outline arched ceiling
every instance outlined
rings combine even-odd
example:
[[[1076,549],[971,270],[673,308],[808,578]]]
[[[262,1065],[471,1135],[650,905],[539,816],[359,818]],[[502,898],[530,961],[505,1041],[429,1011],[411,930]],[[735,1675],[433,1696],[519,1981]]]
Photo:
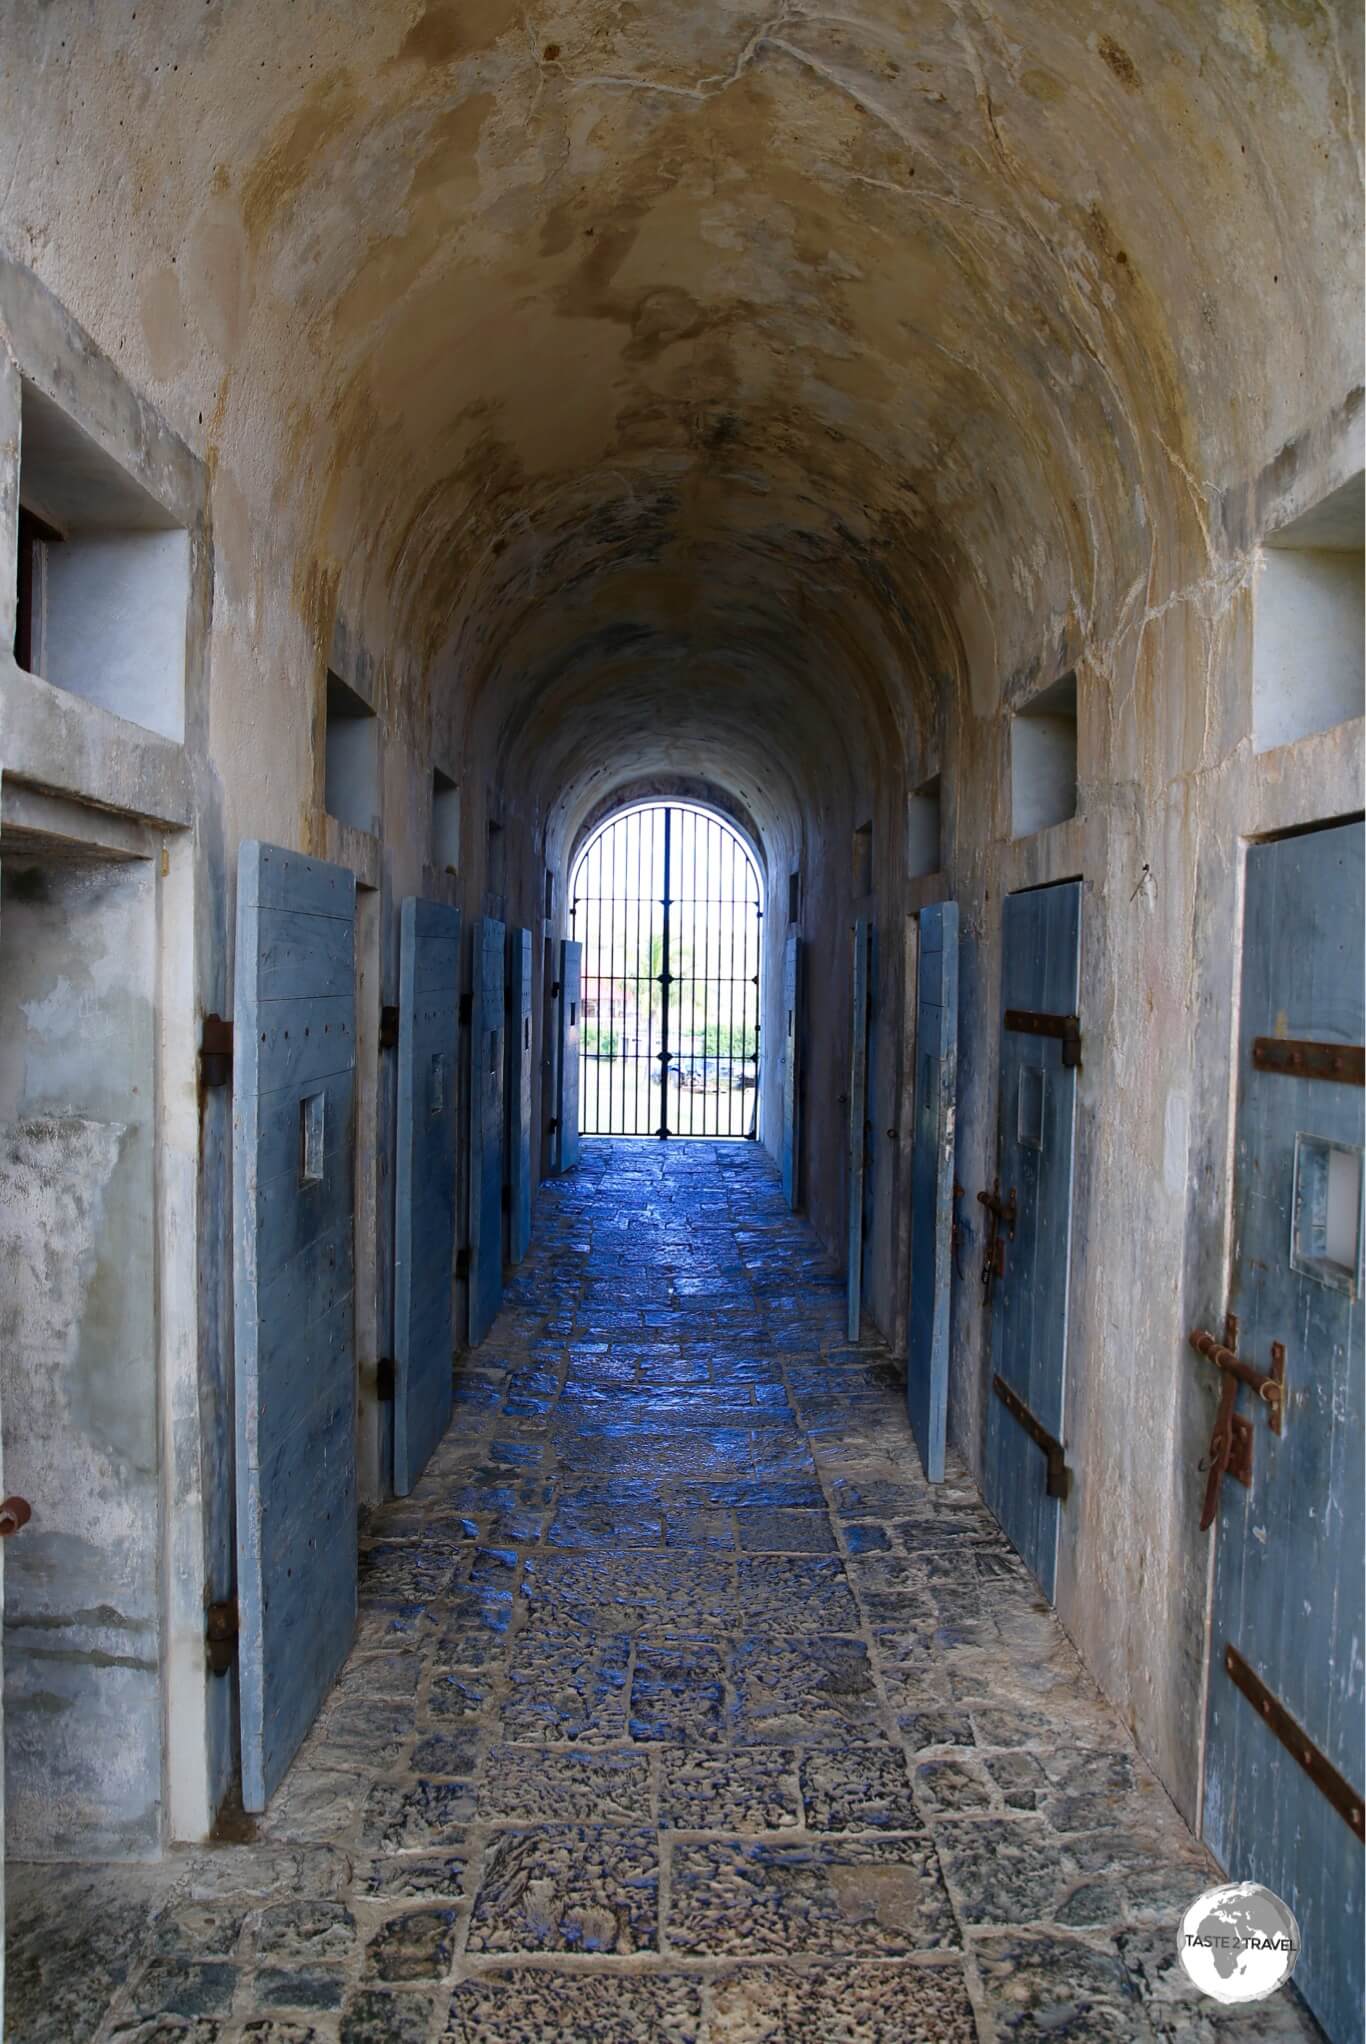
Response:
[[[830,776],[854,786],[932,723],[936,693],[966,666],[979,710],[1014,673],[1093,643],[1212,564],[1222,545],[1221,503],[1358,380],[1360,9],[1341,0],[863,0],[849,11],[739,0],[652,7],[629,0],[147,0],[133,10],[14,0],[8,41],[7,214],[57,290],[125,337],[152,390],[215,464],[220,545],[260,559],[245,505],[264,487],[376,638],[399,639],[544,806],[567,778],[582,812],[604,772],[709,775],[777,814]],[[226,579],[226,600],[247,602],[247,567]]]

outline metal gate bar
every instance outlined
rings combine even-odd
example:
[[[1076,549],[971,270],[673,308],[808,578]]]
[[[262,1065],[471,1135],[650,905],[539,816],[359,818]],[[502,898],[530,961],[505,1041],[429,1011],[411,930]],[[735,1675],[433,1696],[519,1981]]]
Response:
[[[749,1138],[757,1134],[761,888],[756,864],[738,834],[712,815],[687,805],[659,803],[628,810],[595,833],[576,864],[571,891],[571,930],[583,946],[581,1115],[583,1134]]]

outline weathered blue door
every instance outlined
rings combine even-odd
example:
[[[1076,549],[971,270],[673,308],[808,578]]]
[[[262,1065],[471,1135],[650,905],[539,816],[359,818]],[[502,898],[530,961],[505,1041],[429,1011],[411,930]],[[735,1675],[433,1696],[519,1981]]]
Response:
[[[944,902],[920,912],[916,996],[916,1056],[911,1177],[910,1284],[906,1389],[908,1414],[927,1478],[942,1481],[945,1458],[951,1291],[957,1052],[958,912],[956,904]]]
[[[991,1301],[993,1381],[987,1403],[986,1500],[1050,1600],[1054,1594],[1060,1511],[1069,1486],[1062,1443],[1074,1165],[1075,1098],[1080,1039],[1078,1020],[1081,882],[1068,882],[1007,896],[1004,905],[997,1181],[987,1192],[984,1279]]]
[[[532,1193],[531,1140],[532,1016],[532,931],[520,928],[509,931],[507,958],[507,1177],[509,1204],[508,1259],[514,1266],[524,1258],[530,1241]]]
[[[503,1160],[505,1044],[505,926],[497,919],[485,917],[474,923],[472,959],[473,979],[471,1022],[468,1337],[471,1348],[483,1340],[501,1305],[503,1277]]]
[[[1232,1877],[1265,1883],[1293,1909],[1303,1938],[1295,1981],[1335,2044],[1363,2037],[1363,1796],[1366,1786],[1363,1716],[1363,1363],[1362,1260],[1363,826],[1354,823],[1248,849],[1238,1059],[1230,1309],[1237,1328],[1205,1327],[1257,1373],[1284,1376],[1283,1418],[1276,1432],[1277,1407],[1206,1360],[1188,1358],[1216,1390],[1231,1383],[1234,1414],[1251,1455],[1244,1482],[1225,1477],[1218,1490],[1204,1813],[1206,1839]]]
[[[869,919],[859,919],[854,926],[851,1001],[851,1045],[848,1113],[847,1320],[847,1336],[851,1342],[859,1340],[862,1306],[865,1187],[867,1147],[868,1052],[872,925]]]
[[[454,908],[409,896],[401,905],[396,1180],[394,1486],[398,1496],[409,1494],[448,1423],[452,1406],[454,1237],[456,1188],[461,917]]]
[[[580,1014],[582,946],[578,941],[564,940],[561,945],[556,1104],[557,1169],[561,1172],[574,1168],[580,1159]]]
[[[783,976],[783,1004],[785,1025],[783,1075],[783,1111],[781,1165],[783,1192],[789,1206],[795,1212],[800,1202],[800,1103],[801,1049],[801,939],[793,932],[785,941]]]
[[[339,867],[250,841],[239,855],[234,1028],[234,1231],[237,1541],[242,1787],[245,1809],[263,1811],[310,1725],[352,1642],[356,1609],[357,1557],[353,1239],[355,1031],[354,874]]]

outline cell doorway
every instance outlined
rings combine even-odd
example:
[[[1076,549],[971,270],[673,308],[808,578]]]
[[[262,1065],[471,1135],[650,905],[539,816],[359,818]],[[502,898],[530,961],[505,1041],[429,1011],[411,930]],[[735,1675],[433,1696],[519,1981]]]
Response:
[[[760,954],[763,889],[757,862],[741,835],[717,816],[689,804],[659,802],[621,811],[592,835],[576,863],[571,882],[571,934],[582,947],[580,1036],[580,1132],[592,1135],[752,1139],[758,1134]]]

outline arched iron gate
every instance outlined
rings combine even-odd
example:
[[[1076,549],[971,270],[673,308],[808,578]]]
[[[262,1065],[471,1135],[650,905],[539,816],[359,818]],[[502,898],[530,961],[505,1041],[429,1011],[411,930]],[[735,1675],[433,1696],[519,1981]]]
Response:
[[[590,840],[575,867],[571,891],[571,933],[582,945],[580,1116],[583,1134],[751,1138],[757,1133],[758,1096],[761,882],[754,859],[739,835],[717,817],[688,805],[663,803],[629,809],[606,824]]]

